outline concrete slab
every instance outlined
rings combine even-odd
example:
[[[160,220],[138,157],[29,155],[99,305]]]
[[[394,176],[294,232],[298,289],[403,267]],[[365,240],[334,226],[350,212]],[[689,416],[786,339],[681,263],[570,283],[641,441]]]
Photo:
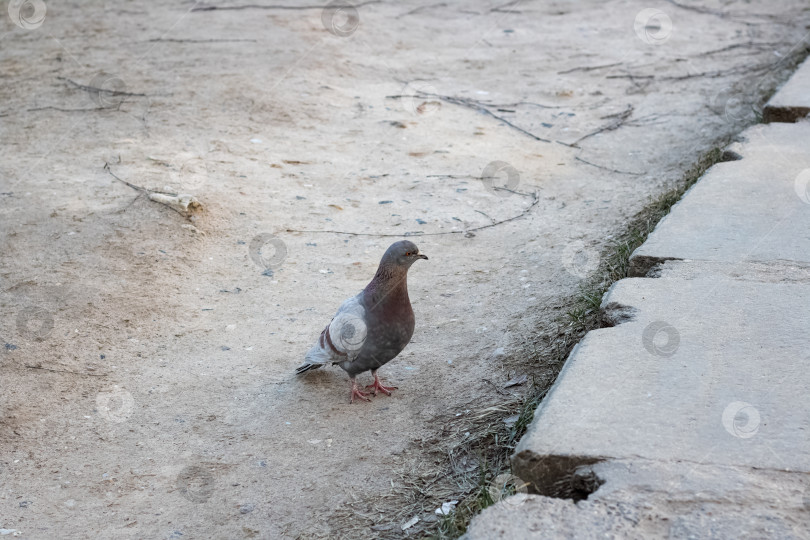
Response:
[[[538,409],[532,426],[517,448],[513,460],[513,472],[531,485],[531,490],[541,494],[578,498],[586,497],[601,481],[588,472],[595,462],[612,459],[639,459],[810,472],[810,392],[810,350],[807,346],[806,320],[810,320],[810,289],[806,283],[766,283],[711,277],[692,279],[626,279],[615,284],[602,301],[607,318],[620,325],[590,332],[572,353],[548,397]]]
[[[758,125],[742,133],[745,142],[733,144],[729,149],[743,157],[739,160],[720,163],[712,167],[659,224],[646,242],[635,251],[631,259],[631,275],[642,276],[661,261],[676,259],[738,263],[782,260],[810,266],[810,121],[793,124]]]
[[[513,472],[535,495],[517,494],[487,509],[472,521],[465,540],[492,539],[611,537],[628,538],[810,538],[810,393],[810,359],[805,328],[810,311],[810,122],[756,126],[746,131],[724,154],[726,161],[710,169],[631,257],[631,274],[655,279],[625,279],[615,284],[602,300],[603,321],[610,327],[590,332],[573,352],[512,458]],[[810,113],[810,59],[767,105],[765,121],[794,122]]]
[[[794,122],[807,116],[810,111],[810,58],[807,58],[783,87],[769,100],[763,112],[763,121],[768,122]]]
[[[629,461],[618,460],[601,463],[593,467],[596,473],[607,482],[588,499],[576,503],[570,500],[527,494],[512,496],[485,510],[473,520],[464,540],[544,538],[769,538],[792,539],[807,538],[810,527],[810,476],[776,471],[700,465],[689,462],[664,463],[639,460]]]

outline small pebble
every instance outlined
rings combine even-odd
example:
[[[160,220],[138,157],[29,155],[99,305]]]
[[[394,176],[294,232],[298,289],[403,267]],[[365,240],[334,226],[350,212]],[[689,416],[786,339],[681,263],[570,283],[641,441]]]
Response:
[[[243,504],[239,509],[240,513],[245,514],[249,513],[253,511],[255,507],[253,503],[246,503],[248,504]]]

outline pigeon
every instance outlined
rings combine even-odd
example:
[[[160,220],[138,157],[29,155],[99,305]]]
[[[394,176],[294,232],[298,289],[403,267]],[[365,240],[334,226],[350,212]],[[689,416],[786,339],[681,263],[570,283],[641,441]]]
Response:
[[[357,295],[343,302],[329,324],[325,327],[316,343],[305,355],[305,363],[295,370],[298,375],[329,364],[337,364],[347,372],[351,383],[350,404],[357,398],[369,402],[368,393],[359,390],[355,377],[370,369],[375,381],[365,389],[371,388],[374,396],[380,391],[389,396],[396,387],[382,385],[377,374],[379,368],[397,356],[409,342],[414,332],[415,320],[407,289],[407,271],[416,260],[429,258],[420,253],[414,242],[403,240],[394,243],[387,249],[371,282]]]

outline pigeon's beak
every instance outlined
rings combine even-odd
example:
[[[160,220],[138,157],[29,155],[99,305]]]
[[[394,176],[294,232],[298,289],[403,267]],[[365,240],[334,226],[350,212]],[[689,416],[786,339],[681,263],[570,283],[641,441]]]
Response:
[[[428,257],[426,255],[419,253],[421,254],[417,254],[417,258],[424,259],[424,260],[428,260]]]

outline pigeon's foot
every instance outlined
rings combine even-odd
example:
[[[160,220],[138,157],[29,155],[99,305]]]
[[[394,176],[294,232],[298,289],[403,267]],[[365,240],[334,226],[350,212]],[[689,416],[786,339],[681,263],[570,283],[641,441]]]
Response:
[[[391,391],[398,389],[392,386],[388,387],[384,386],[380,381],[376,373],[377,372],[373,372],[374,378],[373,384],[366,386],[367,389],[371,388],[374,396],[376,396],[378,390],[384,393],[389,396],[391,396]]]
[[[350,404],[352,404],[355,398],[366,401],[371,401],[367,396],[369,395],[361,391],[357,385],[356,379],[352,378],[351,381]]]

